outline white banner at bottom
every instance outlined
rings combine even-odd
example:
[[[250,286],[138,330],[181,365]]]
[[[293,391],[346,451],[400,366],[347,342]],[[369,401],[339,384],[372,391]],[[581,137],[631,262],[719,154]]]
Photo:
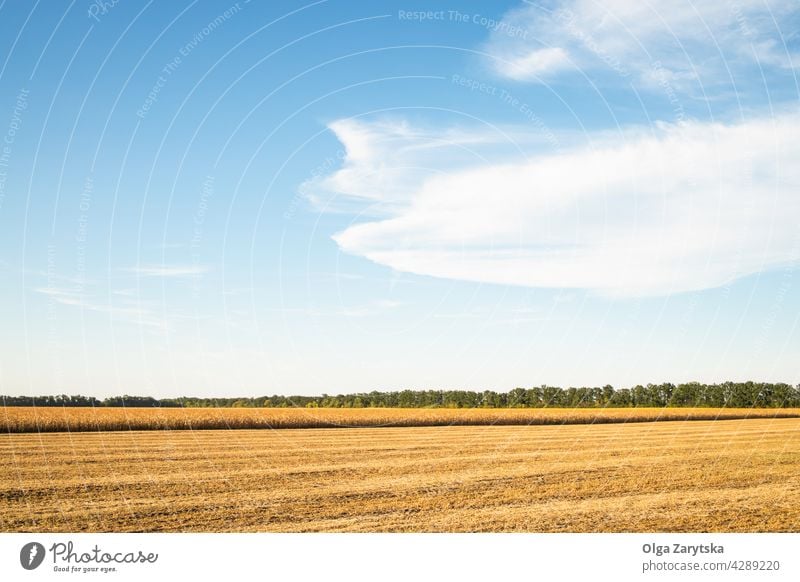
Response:
[[[0,534],[0,581],[73,580],[78,581],[181,580],[185,579],[354,581],[495,580],[738,580],[765,581],[800,580],[800,534],[39,534]]]

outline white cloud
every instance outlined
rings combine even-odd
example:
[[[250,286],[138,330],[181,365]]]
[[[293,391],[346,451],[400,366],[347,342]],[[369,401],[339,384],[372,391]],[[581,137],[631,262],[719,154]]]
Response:
[[[570,64],[567,52],[559,47],[550,47],[534,49],[522,54],[512,54],[501,60],[495,61],[496,69],[504,76],[517,80],[523,80],[540,77],[543,75],[567,68]]]
[[[528,129],[518,135],[511,135],[502,128],[492,127],[472,127],[468,130],[436,127],[413,127],[404,120],[371,120],[350,118],[336,121],[328,126],[345,148],[338,156],[338,161],[331,158],[311,172],[313,176],[300,186],[300,192],[316,207],[328,212],[350,212],[355,210],[372,215],[388,215],[408,202],[409,194],[427,179],[440,173],[442,167],[486,162],[487,148],[492,147],[492,154],[519,155],[519,144],[538,140],[543,143],[553,137]],[[340,163],[342,168],[333,171]]]
[[[494,32],[484,48],[493,58],[491,64],[500,75],[513,79],[539,81],[545,76],[562,71],[568,61],[585,71],[610,70],[616,75],[647,84],[652,82],[653,64],[658,62],[673,78],[676,89],[685,88],[698,81],[705,87],[720,82],[744,82],[743,69],[757,67],[792,68],[795,48],[785,35],[796,28],[792,21],[800,12],[800,5],[794,0],[739,0],[733,3],[710,0],[660,0],[654,3],[635,0],[564,0],[542,4],[529,3],[503,16],[503,25]],[[520,28],[528,32],[524,35],[507,35],[504,31]],[[529,58],[530,67],[513,66]],[[776,22],[783,25],[784,30],[777,28]]]
[[[392,188],[383,193],[369,178],[360,184],[361,160],[373,165],[374,159],[364,151],[346,160],[348,192],[365,192],[362,198],[380,202],[385,195],[394,204],[390,216],[353,225],[333,237],[342,250],[403,272],[469,281],[536,287],[583,288],[610,295],[639,296],[711,288],[750,274],[797,261],[800,242],[797,218],[800,214],[800,141],[800,116],[794,113],[729,125],[694,122],[677,125],[660,124],[647,134],[633,129],[613,141],[601,135],[593,147],[582,147],[566,153],[500,164],[443,165],[402,196]],[[340,135],[348,152],[352,151],[345,132]],[[414,183],[397,170],[401,184]],[[382,126],[377,123],[366,130],[379,133]],[[333,183],[342,178],[335,173],[327,178]]]

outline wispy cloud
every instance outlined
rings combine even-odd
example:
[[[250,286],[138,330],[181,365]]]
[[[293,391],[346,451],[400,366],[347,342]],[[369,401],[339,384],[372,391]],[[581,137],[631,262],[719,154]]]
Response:
[[[208,266],[194,265],[146,265],[127,268],[123,271],[142,277],[150,277],[173,278],[198,276],[209,272]]]
[[[795,161],[800,158],[800,117],[796,112],[734,124],[704,123],[660,124],[647,134],[636,128],[611,141],[597,135],[592,147],[510,163],[487,163],[474,167],[445,168],[423,181],[401,201],[393,190],[385,195],[396,204],[391,216],[350,226],[333,237],[343,250],[403,272],[470,281],[534,287],[583,288],[610,295],[642,296],[711,288],[744,276],[799,260],[797,217],[800,213],[800,168]],[[359,161],[348,160],[349,188],[358,189]],[[375,189],[370,195],[379,201],[383,190]]]
[[[292,307],[286,306],[275,308],[268,308],[267,311],[272,311],[285,314],[290,313],[294,313],[316,318],[325,317],[345,317],[349,318],[358,317],[369,317],[384,314],[405,306],[405,303],[398,301],[386,299],[376,299],[357,304],[321,307],[317,306]]]
[[[107,314],[116,321],[140,325],[164,331],[170,329],[167,321],[156,314],[152,309],[133,302],[127,302],[120,305],[115,305],[99,301],[83,292],[68,288],[44,287],[33,288],[34,292],[47,296],[57,303],[63,305],[79,308],[83,310]]]
[[[388,215],[408,202],[409,197],[422,182],[441,173],[445,168],[486,162],[487,147],[493,148],[493,155],[520,155],[520,145],[535,142],[544,145],[549,137],[533,131],[483,125],[466,128],[452,127],[415,127],[404,120],[358,118],[333,121],[328,127],[345,147],[337,163],[342,166],[334,171],[334,164],[325,164],[326,171],[319,173],[314,170],[314,176],[300,185],[300,192],[316,207],[327,212],[353,212],[375,216]]]
[[[796,0],[739,0],[735,2],[684,0],[662,0],[655,3],[636,0],[564,0],[537,4],[527,3],[505,14],[502,26],[494,32],[484,48],[493,57],[489,65],[500,75],[514,80],[543,81],[567,70],[587,72],[606,71],[635,83],[659,84],[665,74],[675,89],[691,87],[698,83],[705,88],[721,81],[742,83],[745,71],[757,72],[757,67],[785,69],[798,66],[797,48],[787,36],[793,29],[781,30],[776,23],[796,23],[800,8]],[[525,35],[510,36],[502,32],[512,27],[527,30]],[[660,71],[654,74],[654,63]]]
[[[389,311],[395,310],[404,304],[401,302],[390,300],[374,300],[362,305],[348,306],[343,306],[337,309],[332,310],[327,314],[338,316],[349,317],[369,317],[384,314]]]

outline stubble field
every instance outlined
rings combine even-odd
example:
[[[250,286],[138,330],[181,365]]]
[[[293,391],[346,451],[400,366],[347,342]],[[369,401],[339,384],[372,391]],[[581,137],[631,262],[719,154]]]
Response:
[[[455,426],[271,430],[140,431],[7,434],[0,436],[0,531],[416,531],[462,532],[479,531],[575,532],[644,531],[800,531],[800,419],[751,419],[745,420],[515,426]]]

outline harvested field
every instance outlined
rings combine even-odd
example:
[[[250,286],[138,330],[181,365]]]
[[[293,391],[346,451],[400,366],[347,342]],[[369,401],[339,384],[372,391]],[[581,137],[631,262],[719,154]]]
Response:
[[[0,531],[418,531],[462,532],[477,531],[579,532],[660,531],[771,532],[800,530],[800,420],[794,419],[745,420],[551,426],[453,426],[449,427],[210,431],[135,431],[0,435]]]
[[[426,409],[376,408],[350,409],[322,408],[155,408],[3,407],[0,411],[0,432],[11,433],[40,432],[78,432],[89,431],[214,429],[392,427],[499,425],[549,425],[617,423],[686,420],[722,420],[756,418],[800,418],[800,409],[710,408],[538,408],[516,409]]]

